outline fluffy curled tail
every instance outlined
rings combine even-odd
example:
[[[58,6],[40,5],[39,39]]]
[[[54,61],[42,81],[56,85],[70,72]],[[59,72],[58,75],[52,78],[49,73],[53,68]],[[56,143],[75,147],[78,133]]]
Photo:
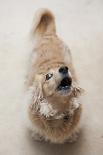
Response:
[[[43,8],[38,10],[37,11],[35,15],[33,26],[32,31],[32,36],[35,36],[36,34],[36,37],[41,37],[45,35],[49,35],[57,33],[56,32],[55,20],[54,15],[51,13],[52,12],[47,9]]]

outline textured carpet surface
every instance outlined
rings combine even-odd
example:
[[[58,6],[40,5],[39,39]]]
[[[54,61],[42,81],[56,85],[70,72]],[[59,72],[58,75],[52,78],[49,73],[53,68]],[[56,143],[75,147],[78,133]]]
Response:
[[[57,0],[17,0],[0,0],[0,155],[70,155],[103,155],[103,0],[64,0],[63,1]],[[46,7],[52,10],[56,17],[57,27],[58,33],[64,40],[69,46],[72,52],[74,63],[81,86],[85,89],[85,96],[82,97],[83,111],[83,125],[80,137],[76,143],[72,144],[56,145],[45,143],[34,142],[28,133],[23,124],[22,117],[22,105],[21,100],[23,92],[25,76],[26,66],[27,57],[29,56],[30,50],[27,46],[26,39],[31,26],[34,13],[39,7]]]

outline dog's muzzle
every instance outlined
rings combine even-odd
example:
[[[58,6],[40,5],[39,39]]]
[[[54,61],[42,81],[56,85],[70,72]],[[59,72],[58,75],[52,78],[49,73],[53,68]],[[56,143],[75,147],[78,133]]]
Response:
[[[70,74],[68,70],[68,67],[66,66],[61,67],[59,69],[59,73],[61,74],[62,80],[61,79],[60,83],[58,87],[58,90],[69,90],[71,87],[72,83],[72,79],[70,75],[68,74]]]

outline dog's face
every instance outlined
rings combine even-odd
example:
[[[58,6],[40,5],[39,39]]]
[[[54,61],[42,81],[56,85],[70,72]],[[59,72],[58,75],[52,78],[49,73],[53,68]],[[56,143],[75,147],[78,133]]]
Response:
[[[72,86],[72,77],[70,72],[67,66],[62,66],[57,68],[51,69],[50,69],[46,75],[44,77],[44,81],[42,87],[44,94],[46,97],[51,96],[53,96],[54,95],[59,97],[59,95],[62,96],[60,95],[66,96],[70,94]]]

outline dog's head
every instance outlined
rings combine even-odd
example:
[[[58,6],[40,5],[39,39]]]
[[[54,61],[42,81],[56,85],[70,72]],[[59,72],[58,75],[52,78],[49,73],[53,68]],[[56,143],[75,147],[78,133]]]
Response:
[[[78,97],[78,96],[81,92],[81,88],[77,86],[77,85],[73,77],[72,76],[71,72],[70,72],[68,67],[66,66],[62,66],[60,67],[54,68],[49,70],[48,72],[44,74],[40,74],[36,76],[37,80],[36,81],[38,88],[38,94],[40,91],[40,94],[46,98],[50,98],[51,96],[51,98],[56,97],[60,98],[63,97],[61,98],[65,97],[64,98],[68,96],[73,97]]]

